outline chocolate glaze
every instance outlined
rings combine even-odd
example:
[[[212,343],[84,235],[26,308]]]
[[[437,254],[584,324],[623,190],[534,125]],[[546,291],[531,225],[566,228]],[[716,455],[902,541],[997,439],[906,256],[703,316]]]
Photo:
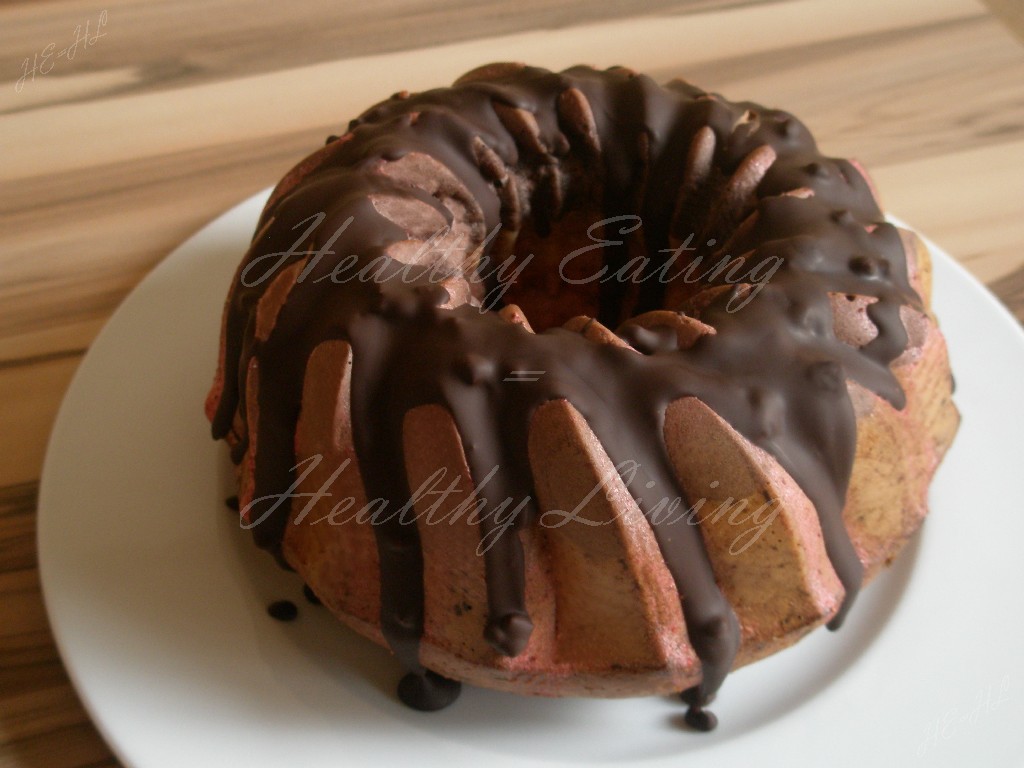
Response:
[[[319,598],[307,584],[303,584],[303,595],[310,604],[321,607],[322,603]]]
[[[289,622],[295,620],[298,615],[298,608],[294,603],[288,600],[279,600],[271,603],[267,608],[267,613],[276,620],[284,622]]]
[[[697,527],[659,525],[656,512],[666,499],[685,498],[672,469],[662,437],[666,407],[679,397],[696,396],[787,469],[817,508],[828,554],[847,594],[830,627],[838,627],[861,583],[862,568],[841,520],[856,442],[856,422],[845,381],[854,380],[900,408],[905,397],[889,366],[907,344],[899,307],[921,305],[910,286],[898,231],[886,222],[862,176],[848,161],[821,156],[807,130],[792,115],[748,102],[731,103],[683,82],[663,86],[627,70],[575,67],[558,74],[535,68],[504,68],[448,88],[396,96],[370,109],[282,181],[264,211],[243,268],[264,254],[286,252],[319,211],[324,218],[282,268],[331,243],[333,255],[308,264],[308,274],[292,286],[267,339],[255,337],[256,302],[273,280],[249,287],[235,280],[225,313],[224,383],[212,423],[215,438],[234,434],[236,462],[256,443],[253,498],[284,494],[294,481],[294,439],[306,362],[319,343],[344,339],[353,347],[351,403],[354,444],[367,496],[398,510],[411,498],[403,461],[402,428],[405,413],[422,404],[440,404],[452,412],[474,480],[486,502],[482,536],[510,514],[518,532],[537,520],[527,446],[531,415],[544,402],[564,397],[583,415],[615,464],[637,467],[624,481],[651,527],[679,593],[688,634],[702,665],[703,681],[689,695],[688,722],[700,729],[714,728],[714,716],[702,710],[731,668],[740,640],[737,617],[717,586]],[[344,256],[360,257],[348,275],[379,256],[392,266],[385,249],[408,236],[369,203],[372,194],[418,199],[453,221],[445,201],[379,171],[384,163],[415,152],[435,158],[458,178],[487,230],[517,223],[502,194],[503,185],[529,179],[524,225],[543,237],[569,208],[592,195],[607,217],[636,213],[644,225],[630,235],[606,228],[607,239],[623,241],[601,251],[610,272],[625,264],[638,242],[651,258],[647,277],[665,265],[669,246],[689,234],[745,257],[747,265],[782,265],[740,311],[729,311],[744,289],[722,290],[701,303],[699,318],[717,331],[680,350],[668,335],[629,324],[629,317],[664,305],[667,285],[659,279],[602,282],[594,316],[619,332],[623,346],[596,343],[559,326],[534,334],[474,305],[444,306],[450,297],[423,268],[385,282],[327,279]],[[417,527],[394,516],[374,527],[380,562],[382,634],[408,671],[399,695],[411,707],[434,710],[455,699],[458,687],[422,667],[417,649],[423,629],[423,561]],[[533,629],[526,608],[523,552],[518,535],[503,535],[487,550],[488,642],[511,657],[524,650]],[[831,292],[876,297],[867,310],[878,335],[861,349],[843,344],[832,333]],[[717,204],[752,153],[768,145],[776,158],[739,207]],[[697,133],[707,126],[716,137],[710,172],[679,206]],[[283,504],[253,529],[256,542],[279,556],[289,510]],[[584,95],[592,113],[593,135],[559,108],[568,90]],[[250,435],[246,420],[246,380],[251,368],[258,370],[258,428]],[[539,148],[508,127],[510,107],[533,115]],[[516,369],[546,372],[534,381],[505,381]],[[719,274],[700,287],[731,284]]]
[[[457,699],[461,691],[461,684],[457,681],[446,678],[427,669],[423,674],[411,672],[403,676],[398,685],[397,692],[399,699],[410,708],[422,711],[436,711],[445,708]]]
[[[703,700],[698,688],[691,688],[681,693],[680,698],[689,706],[683,721],[692,729],[703,732],[712,731],[717,725],[717,716],[703,708],[710,700]]]

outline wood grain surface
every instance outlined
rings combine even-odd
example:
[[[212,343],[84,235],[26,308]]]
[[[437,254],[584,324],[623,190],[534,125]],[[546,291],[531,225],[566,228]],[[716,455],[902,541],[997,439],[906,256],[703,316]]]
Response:
[[[350,117],[337,103],[367,105],[400,88],[437,86],[504,49],[530,53],[519,58],[549,66],[626,63],[664,80],[677,75],[725,94],[788,108],[809,124],[826,153],[857,157],[872,170],[887,208],[934,239],[991,288],[1019,319],[1024,319],[1024,20],[1018,0],[910,0],[901,3],[818,0],[616,0],[519,0],[514,6],[478,0],[353,0],[347,3],[301,0],[278,4],[225,0],[17,1],[0,2],[0,460],[0,768],[118,766],[80,705],[54,648],[40,596],[35,545],[36,493],[45,446],[60,401],[83,354],[119,302],[157,262],[202,225],[235,203],[268,185]]]

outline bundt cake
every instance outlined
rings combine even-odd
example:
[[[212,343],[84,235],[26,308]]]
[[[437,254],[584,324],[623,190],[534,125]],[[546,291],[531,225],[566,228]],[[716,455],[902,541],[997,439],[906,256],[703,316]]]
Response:
[[[837,628],[864,580],[891,561],[925,516],[929,482],[958,425],[946,349],[929,308],[929,259],[917,235],[886,222],[871,183],[857,162],[822,156],[805,126],[788,112],[724,99],[678,79],[663,86],[628,69],[575,67],[559,73],[517,64],[490,64],[463,75],[452,87],[395,95],[365,112],[286,175],[269,198],[226,300],[217,373],[206,406],[215,437],[228,441],[237,470],[243,528],[303,579],[329,610],[360,633],[391,648],[406,671],[398,696],[412,707],[436,710],[456,698],[460,681],[504,690],[552,696],[628,696],[682,692],[693,727],[713,728],[715,718],[703,709],[730,670],[780,650],[823,622]]]

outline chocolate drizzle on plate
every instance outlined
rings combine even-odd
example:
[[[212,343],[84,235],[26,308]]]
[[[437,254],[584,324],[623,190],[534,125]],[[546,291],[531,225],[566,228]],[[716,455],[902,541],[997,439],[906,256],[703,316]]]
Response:
[[[845,383],[849,378],[901,408],[905,397],[889,366],[908,342],[899,308],[921,304],[910,285],[898,230],[886,223],[862,174],[848,161],[823,157],[806,129],[790,114],[748,102],[732,103],[678,80],[665,86],[625,69],[572,68],[561,73],[514,65],[492,65],[464,76],[453,87],[398,95],[370,109],[287,176],[271,196],[229,296],[222,363],[225,374],[213,421],[214,437],[237,436],[233,457],[240,462],[256,440],[253,498],[280,496],[296,482],[294,439],[307,360],[320,343],[344,339],[353,350],[351,409],[354,444],[367,496],[399,509],[411,499],[401,443],[404,415],[417,406],[437,403],[451,412],[485,506],[481,536],[506,515],[518,533],[538,519],[527,448],[531,416],[545,402],[564,398],[582,414],[615,465],[637,468],[622,479],[650,525],[680,597],[689,638],[702,665],[702,682],[686,694],[689,723],[703,731],[714,727],[714,715],[703,710],[732,666],[741,639],[737,618],[717,585],[698,527],[661,525],[655,513],[667,498],[686,498],[673,472],[663,438],[666,408],[681,397],[695,396],[786,468],[817,509],[828,555],[845,589],[845,600],[829,626],[838,627],[861,585],[862,568],[841,519],[856,443],[856,420]],[[649,258],[631,277],[565,290],[586,303],[593,322],[618,331],[610,343],[597,342],[566,321],[536,323],[549,309],[478,265],[519,241],[481,236],[496,229],[529,238],[540,249],[570,212],[593,211],[602,269],[621,276],[640,252]],[[424,622],[423,557],[417,528],[392,515],[374,527],[380,563],[382,633],[408,672],[399,689],[402,701],[418,709],[438,709],[456,698],[459,685],[423,668],[418,653]],[[487,641],[502,654],[515,657],[528,645],[532,627],[525,600],[524,557],[519,535],[503,535],[486,551]],[[431,265],[400,262],[394,249],[411,235],[374,205],[381,198],[430,208],[452,226],[463,226],[480,259],[439,281]],[[878,334],[860,348],[845,344],[833,334],[831,293],[873,297],[866,311]],[[247,269],[268,264],[267,254],[278,254],[273,277],[293,267],[292,283],[270,331],[259,331],[256,305],[275,279],[242,282]],[[659,308],[688,314],[713,330],[684,346],[665,328],[642,327],[630,319]],[[278,555],[290,510],[283,503],[252,529],[258,544]],[[500,316],[501,297],[516,298],[538,334]],[[252,435],[246,422],[247,380],[258,375],[258,422]],[[426,157],[446,174],[429,190],[415,169],[416,157]],[[369,263],[383,264],[391,279],[352,279]],[[405,159],[413,170],[388,171]],[[528,381],[519,372],[542,372]]]
[[[276,620],[284,622],[294,621],[298,615],[298,608],[292,601],[286,600],[279,600],[271,603],[267,608],[267,613]]]

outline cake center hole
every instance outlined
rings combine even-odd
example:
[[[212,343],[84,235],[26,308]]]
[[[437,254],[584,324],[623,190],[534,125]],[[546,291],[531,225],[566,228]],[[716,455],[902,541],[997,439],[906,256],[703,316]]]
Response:
[[[636,213],[609,215],[596,208],[569,211],[544,233],[527,220],[510,247],[490,253],[491,264],[502,268],[494,270],[497,284],[491,288],[501,297],[488,308],[498,309],[511,303],[519,306],[536,332],[562,325],[575,316],[586,315],[613,329],[633,316],[657,309],[681,310],[685,301],[708,283],[700,278],[706,271],[700,261],[714,266],[714,240],[710,246],[701,238],[702,248],[695,248],[696,235],[683,242],[657,232],[645,231],[646,222]]]

